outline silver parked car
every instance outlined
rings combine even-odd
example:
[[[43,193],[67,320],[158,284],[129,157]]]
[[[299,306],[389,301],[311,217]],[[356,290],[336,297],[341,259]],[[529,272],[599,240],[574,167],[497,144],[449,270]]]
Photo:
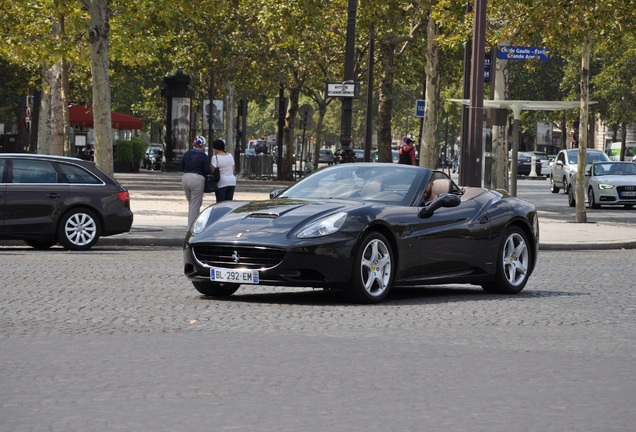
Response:
[[[571,183],[576,175],[578,164],[578,155],[579,149],[564,149],[559,152],[555,160],[551,166],[550,173],[550,185],[552,193],[557,193],[561,190],[567,193],[571,187]],[[609,157],[602,151],[593,149],[586,149],[586,164],[609,161]]]
[[[613,162],[598,162],[586,166],[585,175],[585,190],[588,207],[592,209],[600,208],[603,205],[621,205],[630,208],[636,205],[636,164],[629,162]],[[571,206],[575,206],[574,186],[568,193],[568,201]],[[573,179],[573,185],[575,185],[575,179]]]

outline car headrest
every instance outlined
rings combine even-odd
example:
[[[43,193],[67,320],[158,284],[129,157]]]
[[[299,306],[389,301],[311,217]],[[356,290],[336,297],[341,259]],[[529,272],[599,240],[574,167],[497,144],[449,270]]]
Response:
[[[447,179],[437,179],[433,181],[432,189],[432,193],[437,196],[444,193],[450,193],[451,191],[451,187],[452,185],[451,180]]]

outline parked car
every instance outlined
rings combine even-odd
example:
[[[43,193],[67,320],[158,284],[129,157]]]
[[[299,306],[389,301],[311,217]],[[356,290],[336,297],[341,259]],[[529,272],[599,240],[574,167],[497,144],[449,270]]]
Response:
[[[550,173],[550,185],[552,193],[557,193],[561,190],[567,193],[571,186],[572,177],[575,177],[578,168],[578,155],[579,149],[563,149],[558,153],[554,162],[552,163]],[[593,149],[586,149],[586,164],[597,162],[609,161],[609,157],[602,151]]]
[[[398,150],[394,150],[392,149],[391,151],[392,163],[398,163],[399,161],[399,152]],[[374,162],[378,162],[379,157],[378,150],[374,150],[371,154],[371,161]]]
[[[320,149],[319,152],[319,163],[325,163],[329,165],[333,165],[335,162],[335,157],[333,151],[332,151],[328,149]]]
[[[547,153],[539,151],[531,151],[527,152],[532,156],[533,154],[541,163],[541,167],[540,174],[538,172],[537,175],[548,176],[550,172],[551,161]]]
[[[75,158],[29,154],[0,154],[0,238],[23,240],[33,248],[46,249],[57,243],[69,250],[86,250],[95,245],[100,237],[129,232],[133,221],[128,191],[115,180],[103,172],[92,162]]]
[[[585,190],[588,207],[592,209],[600,208],[603,205],[622,205],[628,208],[632,208],[636,203],[636,164],[629,162],[597,162],[586,166],[585,175]],[[574,191],[574,186],[568,192],[568,198],[569,205],[573,207],[576,203]],[[574,177],[572,185],[576,185],[576,180]]]
[[[161,165],[163,161],[164,155],[164,147],[160,144],[152,144],[147,147],[144,157],[142,161],[142,168],[152,170],[161,170]]]
[[[353,149],[353,151],[355,155],[355,161],[358,162],[363,162],[364,160],[364,156],[365,150],[363,149]]]
[[[184,251],[184,274],[203,295],[222,297],[232,295],[242,285],[252,292],[260,285],[310,287],[344,291],[351,300],[363,303],[376,303],[384,300],[393,287],[401,287],[461,283],[481,285],[486,292],[514,294],[523,290],[537,263],[539,226],[536,209],[532,203],[497,191],[474,187],[458,187],[445,173],[415,166],[386,163],[357,163],[335,165],[312,173],[283,191],[272,192],[270,200],[249,202],[229,201],[221,202],[204,209],[185,236]],[[427,201],[425,190],[432,179],[435,190],[445,187],[435,200]]]
[[[531,174],[532,168],[532,157],[533,155],[529,152],[518,152],[517,159],[517,175],[523,175],[527,176]],[[537,176],[541,176],[542,170],[541,172],[542,166],[541,161],[535,158],[535,173]]]

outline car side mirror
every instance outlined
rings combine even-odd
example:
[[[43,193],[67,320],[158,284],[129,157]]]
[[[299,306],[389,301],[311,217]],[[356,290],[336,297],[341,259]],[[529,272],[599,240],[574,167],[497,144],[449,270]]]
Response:
[[[458,206],[461,202],[460,196],[452,194],[440,194],[439,196],[419,211],[418,216],[421,218],[427,218],[431,216],[437,208],[445,207],[449,208]]]
[[[271,191],[269,195],[269,198],[272,199],[276,198],[278,196],[282,193],[284,189],[277,189],[272,191]]]

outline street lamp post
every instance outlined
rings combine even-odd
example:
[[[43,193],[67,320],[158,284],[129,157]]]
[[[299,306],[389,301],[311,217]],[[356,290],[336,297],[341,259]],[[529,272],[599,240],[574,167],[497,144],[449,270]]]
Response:
[[[486,0],[474,0],[474,8],[473,31],[470,66],[469,106],[464,109],[462,116],[462,136],[460,176],[461,185],[478,187],[482,187],[483,141],[482,137],[483,131],[483,94],[484,88],[483,79],[485,56]],[[467,51],[465,56],[464,93],[466,99],[466,83],[468,63]],[[467,13],[470,6],[467,5]]]
[[[346,37],[344,72],[344,82],[353,82],[354,78],[354,60],[355,38],[355,31],[357,7],[357,0],[348,0],[348,17]],[[353,98],[345,97],[342,100],[341,129],[340,140],[342,151],[342,162],[355,162],[355,156],[351,147]]]

